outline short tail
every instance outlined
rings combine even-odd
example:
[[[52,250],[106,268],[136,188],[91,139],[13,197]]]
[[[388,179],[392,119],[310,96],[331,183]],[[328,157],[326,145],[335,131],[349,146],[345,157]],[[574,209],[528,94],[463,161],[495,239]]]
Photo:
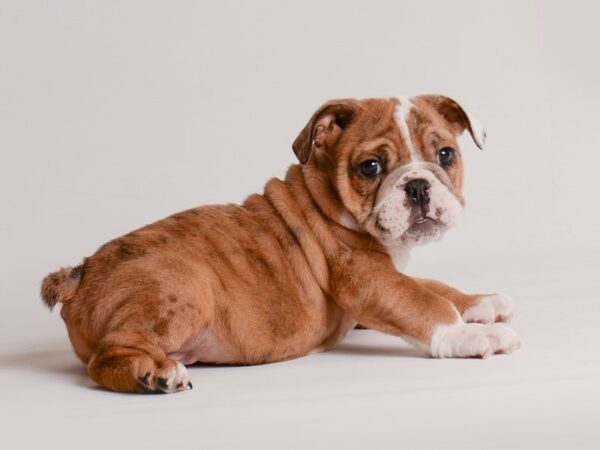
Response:
[[[69,267],[65,267],[46,276],[42,282],[41,290],[40,294],[44,303],[52,310],[56,303],[61,302],[66,302],[70,300],[74,297],[80,282],[82,269],[82,264],[73,268]]]

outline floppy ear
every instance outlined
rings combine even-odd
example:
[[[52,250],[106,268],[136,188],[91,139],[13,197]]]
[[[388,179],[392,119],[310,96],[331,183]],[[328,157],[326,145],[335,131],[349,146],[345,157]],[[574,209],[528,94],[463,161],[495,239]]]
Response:
[[[483,149],[486,137],[486,132],[478,120],[473,116],[469,114],[455,101],[451,98],[439,95],[425,95],[417,97],[422,99],[434,107],[437,111],[452,127],[457,135],[462,133],[467,128],[476,144],[480,149]]]
[[[333,100],[326,103],[317,110],[295,140],[292,145],[294,152],[301,164],[307,163],[310,159],[313,150],[318,148],[320,149],[331,148],[337,141],[343,130],[350,124],[355,113],[358,107],[358,101],[350,99],[343,99],[341,100]]]

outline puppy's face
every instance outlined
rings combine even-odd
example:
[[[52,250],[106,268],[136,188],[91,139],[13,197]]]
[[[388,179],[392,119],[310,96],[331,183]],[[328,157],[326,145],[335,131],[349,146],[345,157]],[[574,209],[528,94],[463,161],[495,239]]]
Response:
[[[455,101],[443,96],[426,95],[408,99],[404,98],[330,101],[321,107],[294,142],[293,148],[300,161],[325,172],[331,186],[335,189],[344,208],[340,220],[344,225],[369,233],[385,246],[411,246],[439,239],[445,231],[460,219],[464,204],[462,193],[463,165],[456,138],[467,129],[479,147],[483,146],[485,133],[476,120],[465,112]]]

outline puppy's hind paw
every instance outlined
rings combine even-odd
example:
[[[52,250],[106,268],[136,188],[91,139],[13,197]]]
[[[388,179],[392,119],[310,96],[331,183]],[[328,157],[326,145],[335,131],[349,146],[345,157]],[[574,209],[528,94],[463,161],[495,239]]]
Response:
[[[189,378],[187,371],[184,365],[177,361],[171,361],[174,363],[162,368],[158,368],[153,371],[148,371],[137,377],[138,383],[138,388],[140,392],[151,393],[172,393],[194,388]]]

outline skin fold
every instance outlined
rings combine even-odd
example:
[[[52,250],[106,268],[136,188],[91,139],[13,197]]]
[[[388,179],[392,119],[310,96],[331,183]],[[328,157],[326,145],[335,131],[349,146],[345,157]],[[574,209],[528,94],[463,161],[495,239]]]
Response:
[[[192,386],[184,366],[196,362],[227,364],[261,364],[293,358],[334,347],[357,323],[385,333],[405,337],[429,350],[433,356],[477,356],[510,351],[518,346],[507,326],[488,323],[507,319],[513,314],[508,301],[481,295],[468,295],[437,281],[412,278],[398,271],[391,257],[394,251],[407,252],[412,246],[439,238],[462,209],[463,168],[456,137],[466,130],[482,142],[481,132],[457,103],[443,96],[422,96],[407,100],[391,99],[337,100],[326,103],[315,112],[292,146],[300,163],[291,166],[283,180],[274,178],[267,182],[263,193],[250,195],[241,205],[206,206],[183,211],[108,242],[79,265],[49,274],[42,283],[42,300],[52,308],[58,302],[76,355],[87,365],[90,377],[105,388],[126,392],[176,392]],[[427,180],[428,205],[413,205],[407,198],[416,194],[405,186],[416,177]],[[440,167],[438,149],[450,147],[456,151],[452,165]],[[363,174],[365,161],[378,160],[383,170],[373,178]],[[483,322],[466,324],[462,317],[470,311],[469,322]]]

